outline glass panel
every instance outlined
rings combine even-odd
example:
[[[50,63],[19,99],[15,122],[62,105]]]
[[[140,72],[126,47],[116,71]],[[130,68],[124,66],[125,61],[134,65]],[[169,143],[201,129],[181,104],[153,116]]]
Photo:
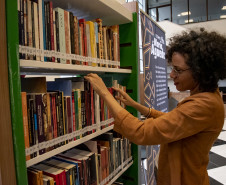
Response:
[[[155,21],[157,21],[157,19],[156,8],[152,8],[154,9],[149,9],[148,12],[149,16]]]
[[[226,0],[208,0],[208,20],[213,20],[222,18],[226,18]]]
[[[189,7],[191,14],[189,16],[189,22],[198,22],[207,21],[206,12],[206,0],[189,0]]]
[[[170,0],[148,0],[148,6],[149,8],[161,6],[165,5],[170,4]]]
[[[185,24],[185,21],[189,20],[188,19],[188,11],[187,0],[172,0],[172,18],[173,20],[171,21],[177,24]]]
[[[167,20],[171,21],[171,17],[170,19],[171,15],[171,11],[170,6],[168,6],[159,8],[158,7],[159,19],[158,21]]]

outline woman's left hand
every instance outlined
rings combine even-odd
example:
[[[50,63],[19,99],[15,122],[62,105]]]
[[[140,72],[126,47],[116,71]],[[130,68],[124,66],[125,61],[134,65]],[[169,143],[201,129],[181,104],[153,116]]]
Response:
[[[90,82],[94,90],[102,97],[106,96],[109,92],[110,93],[107,88],[105,84],[101,78],[97,75],[97,74],[91,73],[86,76],[84,78]]]

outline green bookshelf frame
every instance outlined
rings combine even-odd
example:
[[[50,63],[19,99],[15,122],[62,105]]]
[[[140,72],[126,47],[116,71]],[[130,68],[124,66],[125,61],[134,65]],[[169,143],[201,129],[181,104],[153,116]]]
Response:
[[[133,13],[133,22],[121,25],[120,26],[120,56],[121,66],[124,67],[128,67],[128,66],[132,68],[132,73],[128,75],[124,79],[121,74],[119,80],[118,78],[119,83],[123,85],[127,85],[128,93],[135,101],[139,101],[139,87],[138,83],[139,75],[139,56],[138,51],[139,53],[138,32],[138,15],[137,13]],[[132,148],[133,164],[119,179],[120,182],[122,182],[126,185],[138,185],[139,183],[139,176],[140,178],[139,170],[140,166],[139,161],[140,163],[139,154],[139,146],[134,144],[132,144]],[[138,111],[130,107],[128,107],[127,110],[136,117],[138,116]],[[115,77],[116,79],[116,74]]]
[[[20,76],[19,56],[18,54],[19,49],[18,22],[18,18],[17,1],[8,0],[5,1],[6,5],[6,17],[7,39],[8,63],[9,78],[10,96],[11,116],[12,124],[13,144],[15,160],[15,167],[16,171],[17,185],[28,185],[27,178],[25,151],[23,126],[22,111],[21,97]]]
[[[7,38],[8,64],[9,79],[10,95],[11,116],[12,124],[13,144],[15,160],[15,167],[16,171],[17,185],[28,185],[27,177],[24,140],[22,112],[20,76],[19,53],[18,18],[17,1],[13,0],[5,0],[6,6],[6,16]],[[138,101],[138,50],[139,52],[138,44],[137,21],[137,15],[135,12],[133,15],[133,23],[123,24],[125,25],[120,25],[120,43],[124,45],[129,44],[130,46],[120,48],[121,58],[122,63],[121,66],[132,66],[132,73],[128,75],[129,74],[112,74],[116,80],[118,78],[120,83],[127,86],[127,88],[132,90],[131,96],[134,100]],[[126,184],[138,184],[139,175],[138,171],[138,146],[133,144],[132,146],[133,164],[120,179],[122,181]],[[134,116],[138,115],[136,110],[128,108],[128,109]]]

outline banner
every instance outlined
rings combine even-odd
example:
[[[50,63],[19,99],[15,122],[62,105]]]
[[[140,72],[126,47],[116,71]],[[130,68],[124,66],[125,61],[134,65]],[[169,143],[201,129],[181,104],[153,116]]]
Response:
[[[165,56],[166,51],[165,32],[161,29],[158,26],[147,14],[140,10],[141,29],[142,43],[143,54],[144,72],[144,101],[146,106],[164,112],[168,112],[168,92],[167,71],[167,66]],[[153,146],[146,146],[147,164],[147,184],[152,185],[156,184],[155,175],[154,171],[156,166],[155,164],[157,157],[158,159],[159,145]]]

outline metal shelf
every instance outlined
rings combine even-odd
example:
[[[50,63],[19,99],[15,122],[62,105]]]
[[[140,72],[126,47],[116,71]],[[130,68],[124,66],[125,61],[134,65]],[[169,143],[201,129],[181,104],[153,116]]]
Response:
[[[57,74],[86,74],[91,72],[98,73],[106,73],[104,72],[111,73],[130,73],[133,71],[130,69],[122,69],[114,68],[96,67],[80,65],[65,64],[50,62],[44,62],[29,60],[20,60],[20,72],[23,74],[46,74],[50,75]]]
[[[103,25],[110,25],[123,24],[128,23],[133,21],[132,16],[132,12],[131,12],[116,0],[91,0],[93,1],[88,0],[84,0],[80,1],[76,0],[65,0],[63,1],[53,1],[53,6],[56,7],[60,7],[67,10],[71,12],[80,19],[83,18],[87,20],[92,20],[98,18],[102,19],[103,21]]]

